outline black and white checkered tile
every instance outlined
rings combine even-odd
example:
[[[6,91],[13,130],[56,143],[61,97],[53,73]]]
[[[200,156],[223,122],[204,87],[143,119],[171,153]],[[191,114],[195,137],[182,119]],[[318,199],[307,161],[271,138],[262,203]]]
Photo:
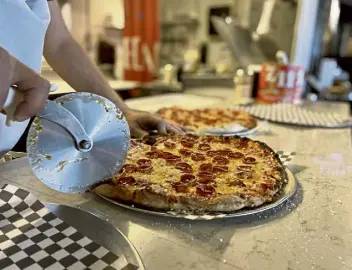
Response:
[[[54,270],[65,269],[79,270],[80,269],[100,269],[137,270],[138,267],[127,262],[123,255],[118,256],[105,248],[99,245],[80,233],[74,228],[68,225],[52,213],[38,200],[28,192],[11,185],[4,185],[0,190],[0,269],[6,270],[25,269],[31,270],[44,269],[50,269]]]
[[[284,165],[286,166],[291,163],[292,160],[296,154],[296,152],[286,151],[276,151],[276,152],[278,155],[280,159],[283,164]]]
[[[278,103],[276,104],[265,105],[263,104],[258,104],[251,106],[236,106],[236,107],[246,111],[258,118],[281,123],[299,125],[310,127],[325,127],[329,128],[352,127],[352,119],[350,118],[348,119],[339,114],[333,113],[314,112],[292,104],[282,103]]]

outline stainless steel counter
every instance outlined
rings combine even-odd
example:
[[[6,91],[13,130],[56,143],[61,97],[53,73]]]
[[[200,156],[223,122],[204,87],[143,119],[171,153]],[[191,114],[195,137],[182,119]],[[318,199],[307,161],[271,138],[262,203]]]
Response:
[[[206,222],[195,222],[157,217],[117,208],[92,194],[74,195],[60,194],[49,189],[34,177],[25,158],[5,164],[0,164],[0,184],[9,183],[27,189],[43,201],[79,206],[105,216],[110,222],[128,236],[139,252],[148,270],[179,270],[188,269],[211,270],[266,269],[270,270],[283,269],[299,270],[310,269],[335,269],[343,270],[352,269],[352,167],[351,134],[350,129],[308,129],[270,124],[270,132],[256,137],[278,150],[297,151],[296,157],[290,167],[300,182],[300,188],[293,201],[275,212],[244,219],[235,219]],[[311,108],[321,110],[322,108],[347,114],[349,109],[347,104],[336,104],[328,106],[324,103],[315,103]]]

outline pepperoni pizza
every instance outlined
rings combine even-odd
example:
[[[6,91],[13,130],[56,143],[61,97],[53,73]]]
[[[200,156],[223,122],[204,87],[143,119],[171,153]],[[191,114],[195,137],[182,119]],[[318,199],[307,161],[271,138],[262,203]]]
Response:
[[[273,200],[276,193],[280,191],[283,185],[285,177],[285,171],[277,155],[266,144],[246,138],[234,137],[198,137],[188,135],[184,136],[159,137],[152,146],[141,142],[133,142],[126,161],[120,172],[115,174],[111,182],[101,184],[94,189],[95,192],[110,198],[156,209],[200,211],[215,211],[228,212],[247,207],[252,208]]]
[[[178,107],[171,107],[167,108],[159,109],[158,113],[163,119],[171,121],[195,131],[199,132],[204,130],[208,130],[214,128],[224,128],[231,125],[235,124],[239,124],[247,129],[251,129],[256,127],[257,123],[256,119],[246,111],[239,110],[228,108],[225,109],[221,108],[212,108],[189,110]]]

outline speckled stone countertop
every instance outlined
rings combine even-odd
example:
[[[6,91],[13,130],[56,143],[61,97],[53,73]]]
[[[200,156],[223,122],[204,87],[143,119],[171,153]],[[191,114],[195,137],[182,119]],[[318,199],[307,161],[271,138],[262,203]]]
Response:
[[[190,269],[209,270],[235,270],[256,269],[265,270],[288,269],[292,270],[317,269],[345,270],[352,269],[352,166],[351,133],[349,129],[310,129],[270,124],[270,131],[252,137],[258,140],[264,141],[274,149],[292,151],[297,153],[290,167],[299,181],[299,189],[293,200],[274,212],[266,213],[248,218],[196,222],[152,216],[123,209],[114,206],[91,194],[77,195],[60,194],[47,188],[33,176],[26,159],[20,159],[0,166],[0,184],[10,183],[30,191],[42,201],[78,206],[89,211],[104,215],[108,220],[126,234],[138,250],[148,270],[186,270]],[[348,114],[348,104],[335,104],[315,103],[307,106],[317,110],[328,110]]]

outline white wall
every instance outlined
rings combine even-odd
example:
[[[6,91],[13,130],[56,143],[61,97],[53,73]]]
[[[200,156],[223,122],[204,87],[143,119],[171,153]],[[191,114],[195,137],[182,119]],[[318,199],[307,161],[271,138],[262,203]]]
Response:
[[[208,44],[208,62],[211,64],[215,64],[219,58],[224,43],[219,39],[214,39],[210,38],[208,34],[209,24],[208,20],[209,10],[212,7],[230,5],[232,9],[234,6],[235,0],[160,0],[161,6],[161,20],[167,20],[171,18],[173,13],[192,13],[196,15],[199,20],[199,27],[196,36],[196,42],[200,44],[200,43],[205,42]]]
[[[71,33],[76,40],[80,45],[84,47],[85,45],[85,36],[88,30],[86,26],[86,9],[85,11],[86,6],[84,5],[88,2],[85,0],[72,0],[71,2],[72,22],[71,29]]]
[[[316,15],[318,10],[319,4],[319,0],[298,0],[298,12],[296,21],[295,25],[293,41],[293,47],[291,53],[291,61],[297,65],[301,65],[307,70],[309,69],[311,60],[314,38],[314,34],[316,30]]]
[[[110,15],[113,19],[113,25],[117,28],[123,28],[124,26],[124,1],[122,0],[90,0],[91,15],[92,25],[96,27],[101,26],[103,22],[105,17]]]
[[[96,49],[97,41],[98,37],[102,30],[102,27],[104,20],[107,16],[111,16],[113,25],[118,28],[124,28],[124,0],[71,0],[72,10],[72,27],[71,31],[73,36],[77,40],[80,45],[87,49],[87,45],[86,40],[87,34],[90,33],[91,37],[91,45],[90,52],[92,58],[95,58]],[[90,10],[90,14],[89,18],[87,18],[86,10]],[[87,27],[87,22],[89,23],[89,27]]]
[[[199,11],[200,25],[198,38],[200,42],[206,42],[209,44],[208,49],[208,64],[212,65],[216,64],[219,59],[224,48],[224,43],[221,39],[217,38],[211,38],[208,33],[209,25],[208,14],[209,16],[209,9],[213,7],[228,5],[230,6],[233,13],[234,4],[234,0],[201,0],[200,2]]]

